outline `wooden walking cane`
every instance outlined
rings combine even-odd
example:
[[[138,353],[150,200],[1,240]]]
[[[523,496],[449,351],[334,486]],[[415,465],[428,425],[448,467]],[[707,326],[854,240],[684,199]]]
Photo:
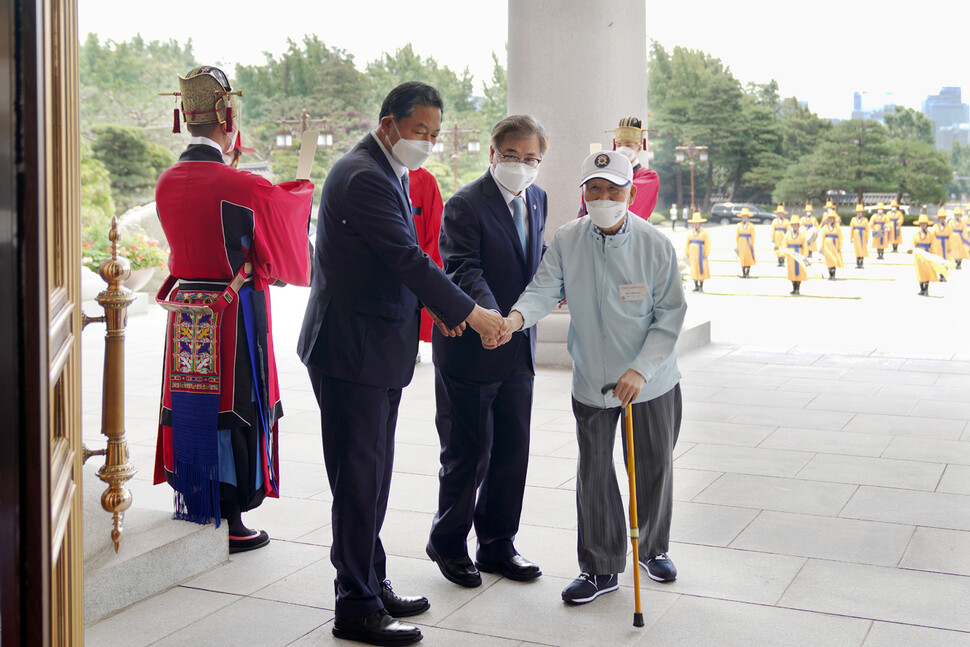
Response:
[[[626,456],[630,496],[629,506],[630,528],[630,536],[632,541],[635,601],[635,610],[633,623],[634,627],[644,627],[644,622],[641,607],[640,574],[639,569],[637,504],[635,474],[635,457],[633,431],[632,403],[622,407],[624,419],[624,427],[627,447]],[[603,386],[602,393],[606,393],[616,388],[616,382]]]

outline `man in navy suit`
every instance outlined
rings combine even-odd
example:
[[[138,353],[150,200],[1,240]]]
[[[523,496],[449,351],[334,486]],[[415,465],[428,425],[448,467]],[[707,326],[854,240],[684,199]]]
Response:
[[[439,503],[426,550],[448,580],[467,588],[481,585],[480,571],[497,573],[516,581],[532,580],[542,575],[538,566],[519,555],[513,544],[519,525],[528,463],[536,338],[534,328],[494,351],[495,341],[469,332],[461,337],[448,337],[435,330],[432,340],[436,390],[436,423],[441,445]],[[546,193],[532,184],[548,142],[542,126],[528,115],[512,115],[499,122],[491,132],[490,167],[483,176],[459,190],[445,205],[439,244],[444,270],[453,281],[481,307],[505,314],[532,279],[545,248]],[[475,563],[468,557],[467,536],[474,525],[478,543]]]
[[[389,92],[381,108],[379,126],[333,166],[323,187],[318,223],[311,292],[297,350],[308,371],[321,412],[324,457],[333,498],[331,558],[336,570],[334,636],[375,644],[410,645],[423,637],[416,627],[398,622],[395,618],[420,614],[431,606],[425,597],[398,597],[386,579],[386,558],[379,535],[385,515],[392,470],[395,426],[402,389],[413,377],[422,303],[448,335],[459,335],[467,324],[487,337],[499,337],[502,320],[497,313],[486,311],[454,285],[419,247],[408,197],[408,170],[421,167],[438,135],[444,102],[434,87],[409,81]]]

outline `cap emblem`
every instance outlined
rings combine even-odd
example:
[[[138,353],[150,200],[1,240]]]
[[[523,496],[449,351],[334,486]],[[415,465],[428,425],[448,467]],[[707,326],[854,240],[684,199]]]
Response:
[[[597,156],[594,161],[594,165],[598,168],[603,168],[608,166],[610,162],[610,159],[608,155],[604,153]]]

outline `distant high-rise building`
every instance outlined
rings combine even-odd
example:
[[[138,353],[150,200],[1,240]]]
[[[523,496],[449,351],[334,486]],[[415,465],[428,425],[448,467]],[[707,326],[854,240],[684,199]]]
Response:
[[[888,92],[879,94],[866,91],[860,92],[854,92],[853,103],[853,110],[851,114],[851,119],[875,120],[883,124],[885,114],[892,111],[896,103],[892,93]]]
[[[955,141],[967,146],[970,133],[970,106],[961,101],[961,87],[943,87],[938,95],[928,95],[922,106],[922,112],[933,121],[935,142],[938,149],[949,150]]]

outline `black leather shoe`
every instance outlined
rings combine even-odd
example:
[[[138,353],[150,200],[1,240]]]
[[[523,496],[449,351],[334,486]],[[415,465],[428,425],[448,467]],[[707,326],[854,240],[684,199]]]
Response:
[[[482,582],[480,573],[467,555],[460,558],[442,558],[429,543],[426,547],[426,553],[438,566],[443,576],[451,582],[467,588],[474,588],[480,586]]]
[[[400,622],[391,616],[385,610],[381,609],[360,618],[344,618],[337,616],[334,621],[332,632],[335,637],[380,646],[400,646],[409,645],[419,642],[423,636],[418,628]]]
[[[403,597],[396,594],[393,590],[389,580],[382,581],[382,589],[380,598],[385,610],[392,616],[396,618],[412,616],[417,615],[426,611],[430,608],[430,604],[427,598],[423,597]]]
[[[517,581],[528,581],[538,578],[542,574],[538,565],[530,561],[517,554],[501,562],[493,563],[480,561],[476,561],[476,565],[480,571],[488,573],[497,573],[509,579]]]

